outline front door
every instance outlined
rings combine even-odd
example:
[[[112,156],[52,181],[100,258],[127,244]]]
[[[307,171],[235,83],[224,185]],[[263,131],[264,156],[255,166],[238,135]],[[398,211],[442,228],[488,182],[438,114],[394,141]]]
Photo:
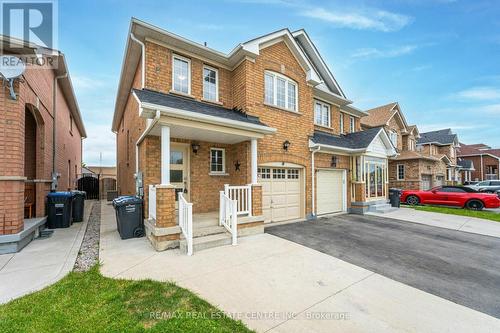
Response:
[[[386,197],[386,191],[385,187],[386,179],[386,168],[385,161],[380,159],[371,158],[365,162],[365,192],[367,200],[376,199],[381,199]]]
[[[183,192],[185,197],[188,202],[189,200],[189,145],[171,143],[170,152],[170,183],[175,187],[176,191],[176,208],[178,208],[178,192]]]

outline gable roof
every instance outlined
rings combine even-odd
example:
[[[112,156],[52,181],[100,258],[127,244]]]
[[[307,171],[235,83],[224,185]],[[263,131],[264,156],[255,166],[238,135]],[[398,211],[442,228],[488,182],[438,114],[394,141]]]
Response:
[[[228,119],[256,125],[265,126],[259,119],[258,117],[252,116],[239,111],[208,103],[197,101],[190,98],[179,96],[172,94],[167,94],[145,89],[140,90],[138,89],[133,89],[133,93],[144,106],[144,103],[153,105],[157,105],[185,111],[188,112],[193,112],[210,116]]]
[[[420,133],[420,137],[417,141],[417,144],[429,144],[431,143],[439,145],[449,145],[453,144],[458,145],[458,136],[452,132],[453,131],[449,128],[435,131],[426,132],[424,133]]]
[[[394,102],[367,110],[368,116],[362,117],[361,120],[361,124],[370,127],[376,127],[385,126],[395,113],[395,108],[398,103]]]
[[[487,155],[496,158],[500,160],[500,149],[485,149],[482,147],[489,147],[489,146],[482,144],[475,144],[469,145],[461,143],[459,148],[458,151],[458,156],[476,156]]]
[[[145,22],[132,18],[131,20],[116,99],[112,129],[116,132],[123,113],[128,95],[131,89],[134,76],[138,65],[141,60],[142,48],[140,44],[147,40],[166,45],[189,56],[198,57],[215,65],[231,70],[238,66],[245,59],[255,59],[259,54],[260,49],[278,41],[283,41],[287,45],[306,73],[308,83],[314,87],[320,85],[324,86],[329,98],[334,99],[335,103],[342,106],[352,103],[346,97],[310,39],[303,30],[292,32],[287,28],[264,35],[239,44],[228,54],[218,51],[201,44],[192,41]]]
[[[395,155],[396,151],[387,135],[382,127],[372,128],[362,131],[342,135],[338,135],[316,130],[310,140],[313,145],[325,146],[332,149],[344,150],[348,152],[363,151],[367,150],[377,137],[382,136],[385,145],[389,147],[391,154]]]

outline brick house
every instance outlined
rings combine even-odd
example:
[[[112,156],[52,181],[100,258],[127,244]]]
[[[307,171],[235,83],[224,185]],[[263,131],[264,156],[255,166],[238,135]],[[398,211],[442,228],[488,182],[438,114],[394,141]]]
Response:
[[[429,149],[428,144],[423,144],[428,136],[431,136],[433,132],[425,133],[420,134],[416,125],[408,125],[403,113],[398,103],[394,102],[371,109],[367,111],[368,116],[361,118],[361,122],[362,128],[367,129],[380,126],[383,126],[397,151],[397,156],[390,158],[388,171],[389,185],[391,187],[403,189],[415,189],[424,190],[448,183],[452,176],[447,177],[447,170],[453,168],[456,163],[456,159],[455,154],[450,149],[450,145],[443,143],[447,138],[440,138],[441,142],[436,142],[432,143],[433,148]]]
[[[385,132],[380,127],[361,132],[360,119],[365,113],[351,105],[306,32],[283,29],[240,44],[227,55],[136,19],[132,19],[127,42],[112,127],[117,136],[117,187],[120,195],[140,193],[145,198],[146,233],[155,248],[161,250],[189,243],[193,236],[218,234],[222,224],[235,237],[263,231],[264,223],[311,218],[321,214],[344,212],[362,212],[377,203],[387,201],[387,155],[396,154]]]
[[[9,89],[5,84],[2,88],[0,95],[0,181],[0,253],[16,252],[32,240],[38,229],[46,222],[45,202],[46,194],[52,189],[63,190],[74,189],[76,177],[80,172],[82,153],[82,140],[86,134],[63,54],[53,50],[48,50],[3,36],[2,41],[2,55],[51,57],[58,64],[53,68],[40,68],[40,66],[28,65],[22,76],[14,80],[14,90],[15,96],[11,96]]]
[[[458,156],[463,162],[460,163],[469,163],[473,165],[474,168],[464,173],[463,177],[469,177],[465,180],[477,181],[488,180],[496,180],[500,179],[499,173],[500,167],[500,149],[493,149],[489,146],[484,144],[476,144],[468,145],[461,143],[458,152]]]

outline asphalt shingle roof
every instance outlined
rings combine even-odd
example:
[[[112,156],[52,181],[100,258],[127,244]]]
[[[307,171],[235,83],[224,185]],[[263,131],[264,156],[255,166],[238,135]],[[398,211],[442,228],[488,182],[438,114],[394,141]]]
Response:
[[[314,143],[327,145],[351,149],[362,149],[367,148],[379,132],[381,127],[376,128],[372,128],[362,131],[347,134],[343,135],[335,135],[328,133],[320,131],[315,131],[314,135],[311,139]]]
[[[378,127],[383,126],[389,121],[396,111],[394,109],[397,104],[398,103],[394,102],[386,105],[380,106],[366,111],[369,115],[361,118],[361,124],[365,125],[369,127]]]
[[[183,97],[172,94],[167,94],[145,89],[140,90],[138,89],[132,89],[140,101],[143,102],[187,111],[212,116],[263,126],[268,126],[260,121],[258,117],[252,116],[239,111],[208,103],[197,101],[190,98]]]
[[[470,160],[462,159],[458,159],[457,164],[459,166],[464,169],[473,169],[473,162]]]
[[[420,137],[417,142],[418,144],[433,143],[437,143],[445,145],[452,144],[457,141],[457,135],[453,133],[452,133],[451,129],[445,129],[441,130],[433,131],[430,132],[420,133]]]

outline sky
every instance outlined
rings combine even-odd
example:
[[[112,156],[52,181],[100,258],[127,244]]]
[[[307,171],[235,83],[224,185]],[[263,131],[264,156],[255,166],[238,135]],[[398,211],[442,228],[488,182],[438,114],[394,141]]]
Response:
[[[83,161],[88,165],[115,165],[115,136],[110,130],[124,50],[131,17],[135,17],[200,43],[207,42],[208,46],[227,53],[240,42],[286,27],[292,30],[304,28],[311,37],[348,98],[354,101],[353,105],[364,110],[395,101],[399,102],[409,124],[417,124],[421,132],[451,127],[464,143],[486,143],[494,147],[500,147],[500,0],[423,0],[351,1],[241,0],[169,1],[93,0],[81,1],[59,0],[59,49],[65,53],[88,136],[84,141]]]

